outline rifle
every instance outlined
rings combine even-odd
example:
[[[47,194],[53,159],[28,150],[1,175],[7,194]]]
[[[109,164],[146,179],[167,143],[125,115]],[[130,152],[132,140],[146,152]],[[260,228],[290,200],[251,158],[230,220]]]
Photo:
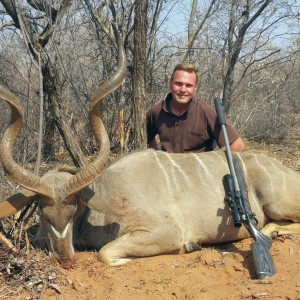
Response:
[[[268,237],[260,232],[256,227],[258,222],[254,214],[251,210],[249,203],[246,204],[246,201],[244,197],[241,193],[239,184],[234,165],[226,129],[226,124],[221,98],[216,98],[214,100],[218,118],[218,122],[222,126],[222,130],[224,137],[226,149],[226,156],[230,171],[230,174],[226,174],[223,178],[223,184],[226,192],[225,201],[229,206],[232,214],[233,222],[235,227],[241,227],[243,224],[255,242],[251,244],[252,255],[257,276],[260,279],[266,276],[274,275],[276,271],[275,266],[270,252],[270,248],[273,242]]]

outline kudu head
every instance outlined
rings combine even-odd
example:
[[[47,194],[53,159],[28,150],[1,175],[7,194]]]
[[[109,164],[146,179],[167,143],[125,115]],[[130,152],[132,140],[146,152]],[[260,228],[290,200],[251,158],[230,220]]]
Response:
[[[110,79],[100,86],[91,100],[89,118],[91,128],[99,146],[99,151],[95,160],[87,165],[74,175],[66,172],[49,171],[42,178],[27,170],[18,164],[13,158],[13,149],[15,141],[23,125],[23,111],[19,99],[7,89],[0,85],[0,98],[9,104],[11,112],[11,117],[10,122],[3,135],[0,145],[0,157],[5,171],[10,178],[24,188],[21,192],[17,193],[0,203],[0,218],[11,215],[25,206],[33,200],[37,200],[40,212],[41,220],[40,230],[46,238],[44,242],[47,246],[51,254],[60,261],[71,261],[74,255],[73,242],[73,226],[74,218],[81,213],[77,210],[82,210],[82,204],[79,204],[78,199],[80,193],[96,180],[104,166],[108,158],[110,149],[110,144],[108,136],[100,117],[99,106],[101,100],[121,85],[125,78],[126,66],[126,58],[122,40],[116,28],[113,26],[114,32],[117,40],[118,54],[118,64],[115,72]]]

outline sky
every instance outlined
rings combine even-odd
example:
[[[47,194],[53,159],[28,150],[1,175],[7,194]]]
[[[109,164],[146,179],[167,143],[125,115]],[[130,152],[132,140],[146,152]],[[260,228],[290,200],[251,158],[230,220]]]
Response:
[[[166,23],[163,25],[163,29],[171,33],[175,36],[186,38],[187,36],[187,26],[191,8],[192,0],[175,0],[177,1],[172,1],[168,4],[167,9],[162,16],[161,19],[166,19]],[[272,42],[279,47],[288,46],[293,38],[300,38],[300,16],[296,18],[283,19],[277,26],[274,26],[274,30],[272,34]],[[293,15],[300,14],[300,0],[289,0],[287,1],[273,1],[277,2],[277,6],[273,6],[269,5],[267,9],[273,10],[269,15],[268,23],[273,21],[277,13],[282,15],[288,12],[292,7]],[[211,1],[199,0],[198,6],[200,7],[202,15],[207,9]],[[259,28],[266,19],[259,17],[253,24]],[[275,12],[275,8],[281,9]],[[227,21],[223,19],[222,22]]]

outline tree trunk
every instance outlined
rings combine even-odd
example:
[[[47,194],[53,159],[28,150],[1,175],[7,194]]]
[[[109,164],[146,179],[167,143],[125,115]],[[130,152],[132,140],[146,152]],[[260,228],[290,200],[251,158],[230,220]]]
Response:
[[[22,5],[16,1],[6,0],[0,0],[6,11],[10,16],[14,22],[14,26],[22,31],[24,38],[28,44],[29,49],[35,61],[38,61],[38,52],[41,59],[41,67],[43,78],[43,86],[45,97],[44,105],[46,127],[46,141],[44,145],[43,154],[47,156],[46,158],[50,157],[54,158],[55,132],[55,125],[58,130],[75,165],[78,166],[85,166],[84,157],[76,137],[71,134],[72,131],[69,125],[68,120],[62,112],[61,106],[62,100],[60,95],[57,72],[55,68],[51,63],[49,56],[47,54],[46,46],[53,34],[59,22],[63,17],[72,1],[70,0],[62,0],[57,9],[55,9],[51,2],[47,2],[38,0],[32,1],[27,0],[28,6],[35,10],[39,10],[45,13],[45,17],[50,12],[51,18],[45,18],[43,30],[41,35],[36,29],[43,23],[38,24],[38,18],[34,19],[27,13]]]
[[[234,75],[235,67],[238,60],[239,55],[241,51],[246,32],[251,25],[260,15],[266,8],[271,2],[271,0],[266,0],[261,2],[262,4],[252,16],[250,19],[250,5],[243,5],[243,11],[241,19],[241,23],[239,25],[236,17],[236,13],[240,7],[236,1],[232,1],[229,27],[227,40],[228,42],[228,64],[224,83],[223,92],[223,104],[225,108],[225,112],[228,113],[230,109],[231,102],[230,99],[233,91]],[[239,28],[237,34],[235,28]]]
[[[134,149],[145,149],[146,147],[145,117],[146,110],[145,103],[145,82],[146,60],[146,49],[147,27],[148,27],[147,18],[148,0],[141,0],[135,2],[135,6],[134,37],[134,56],[133,67],[133,78],[132,82],[133,90],[133,98],[134,120]]]
[[[46,126],[45,141],[43,150],[43,154],[54,158],[55,133],[55,126],[59,132],[72,159],[75,166],[80,167],[85,165],[84,155],[83,154],[79,143],[76,138],[72,133],[72,130],[69,125],[68,118],[62,112],[62,108],[61,106],[62,100],[57,89],[58,85],[58,78],[56,70],[51,64],[45,52],[42,56],[42,72],[44,80],[43,85],[44,90],[45,94],[45,110],[47,113],[45,117]]]

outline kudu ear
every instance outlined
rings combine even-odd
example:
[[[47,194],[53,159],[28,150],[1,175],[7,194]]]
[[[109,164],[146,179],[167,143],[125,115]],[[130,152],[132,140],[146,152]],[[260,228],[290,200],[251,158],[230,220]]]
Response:
[[[15,214],[23,208],[30,203],[32,203],[36,198],[36,193],[33,193],[33,192],[26,189],[21,189],[21,190],[0,203],[0,218],[4,218]]]
[[[77,193],[76,195],[79,201],[83,203],[84,205],[89,206],[89,202],[94,198],[96,194],[91,188],[87,187],[78,192]]]
[[[83,205],[84,205],[88,207],[93,210],[95,210],[99,212],[103,212],[103,211],[108,209],[109,211],[109,208],[106,201],[101,201],[101,197],[99,193],[93,191],[91,188],[87,187],[77,193],[77,196]]]

